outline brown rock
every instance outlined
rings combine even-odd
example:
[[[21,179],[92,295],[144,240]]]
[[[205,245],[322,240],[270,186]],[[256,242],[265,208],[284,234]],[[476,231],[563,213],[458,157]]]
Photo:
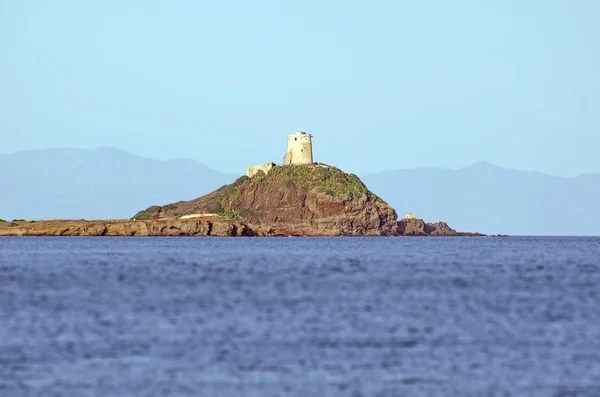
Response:
[[[252,178],[242,177],[230,185],[226,185],[214,192],[194,200],[175,203],[162,207],[152,207],[139,213],[134,217],[146,216],[152,218],[163,216],[177,217],[192,214],[221,212],[231,215],[237,215],[249,224],[266,225],[271,229],[273,234],[290,235],[395,235],[397,227],[397,213],[377,196],[370,192],[357,176],[345,173],[336,168],[322,165],[291,165],[276,167],[267,175],[261,172]],[[218,233],[241,233],[232,230],[220,231]]]
[[[257,234],[250,227],[243,223],[223,220],[219,221],[166,219],[159,221],[127,221],[121,220],[103,221],[67,220],[41,221],[33,223],[25,222],[21,223],[15,227],[8,226],[0,223],[0,236],[239,236],[244,235],[249,236]]]
[[[445,222],[425,223],[422,219],[413,218],[409,219],[403,219],[397,222],[398,227],[397,231],[398,235],[405,236],[483,236],[483,234],[458,232],[450,227]]]

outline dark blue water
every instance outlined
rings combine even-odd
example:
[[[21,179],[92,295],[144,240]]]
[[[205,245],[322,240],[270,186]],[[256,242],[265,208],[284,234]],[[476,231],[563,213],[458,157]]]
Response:
[[[600,238],[62,238],[0,238],[0,396],[508,396],[600,396]]]

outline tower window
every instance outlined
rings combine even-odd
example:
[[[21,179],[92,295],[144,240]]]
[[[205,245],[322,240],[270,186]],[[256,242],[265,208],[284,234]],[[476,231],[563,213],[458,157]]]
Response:
[[[297,138],[295,138],[295,141],[297,141]]]

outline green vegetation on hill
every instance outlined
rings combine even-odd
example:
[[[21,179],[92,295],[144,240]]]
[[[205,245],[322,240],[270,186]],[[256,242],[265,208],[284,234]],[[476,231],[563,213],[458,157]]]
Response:
[[[355,200],[365,196],[373,202],[383,202],[380,198],[368,190],[364,183],[355,175],[346,173],[335,167],[306,165],[286,165],[274,167],[267,175],[261,171],[251,178],[244,175],[233,182],[197,199],[185,202],[179,202],[163,206],[152,206],[136,214],[133,218],[140,220],[147,220],[162,217],[176,217],[189,214],[202,213],[218,214],[224,217],[234,220],[246,220],[255,223],[259,223],[261,218],[261,210],[251,207],[255,201],[256,195],[278,195],[287,189],[300,189],[306,192],[327,194],[337,200],[350,201]]]
[[[242,176],[235,181],[230,185],[226,186],[221,189],[227,188],[227,194],[230,200],[236,200],[239,196],[240,189],[245,186],[248,186],[253,180],[246,176]],[[261,170],[256,176],[255,174],[254,180],[259,183],[265,175]],[[217,199],[220,197],[214,197]]]
[[[248,185],[251,180],[246,176],[241,176],[232,183],[228,185],[225,185],[200,199],[201,202],[189,209],[193,212],[201,212],[217,214],[234,219],[239,219],[239,214],[233,214],[225,201],[231,201],[237,199],[239,196],[240,187]],[[187,210],[186,213],[191,211]]]
[[[261,171],[254,177],[241,182],[238,189],[249,184],[259,184],[263,183],[272,184],[293,188],[310,189],[314,188],[335,198],[352,200],[365,195],[377,201],[380,200],[377,196],[370,192],[365,185],[356,175],[347,173],[333,167],[320,167],[301,165],[286,165],[275,167],[267,177]]]
[[[152,218],[153,214],[160,210],[162,208],[159,206],[151,206],[146,209],[137,213],[132,219],[141,220],[149,220]]]
[[[229,208],[227,208],[223,210],[218,214],[229,219],[236,220],[242,220],[243,218],[239,211]]]

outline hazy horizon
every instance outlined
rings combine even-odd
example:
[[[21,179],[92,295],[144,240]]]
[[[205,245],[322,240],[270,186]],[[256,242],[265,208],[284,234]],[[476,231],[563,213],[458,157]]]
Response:
[[[90,151],[106,149],[121,151],[137,157],[151,160],[167,162],[172,161],[189,160],[194,161],[219,173],[233,175],[237,174],[241,175],[245,174],[245,169],[236,171],[228,172],[215,165],[204,162],[200,159],[185,157],[161,158],[155,158],[133,152],[113,146],[105,145],[90,148],[70,147],[55,147],[35,149],[23,150],[12,152],[0,152],[0,155],[17,155],[21,153],[39,152],[57,150],[73,150]],[[508,167],[498,164],[493,163],[484,159],[481,159],[465,165],[457,167],[428,166],[426,165],[403,168],[387,169],[375,170],[371,172],[359,174],[358,175],[362,177],[367,175],[398,171],[406,171],[424,169],[436,169],[454,171],[465,169],[480,164],[488,164],[495,167],[522,172],[532,172],[563,179],[575,178],[580,176],[600,174],[600,173],[579,173],[568,176],[554,175],[549,173],[532,170],[526,170]],[[282,162],[276,163],[278,165],[282,165]],[[336,164],[328,164],[329,165],[336,166]],[[355,173],[352,170],[347,172]]]

